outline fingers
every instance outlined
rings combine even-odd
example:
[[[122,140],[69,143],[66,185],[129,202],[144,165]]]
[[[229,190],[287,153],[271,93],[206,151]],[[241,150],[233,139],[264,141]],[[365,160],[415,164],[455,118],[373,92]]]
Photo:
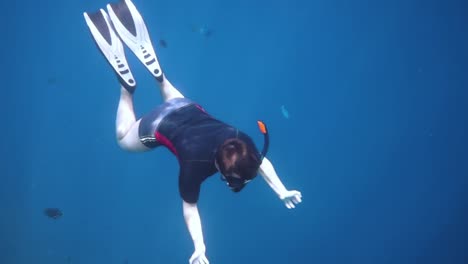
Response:
[[[295,191],[295,190],[293,191],[289,191],[285,194],[279,197],[285,203],[285,205],[288,209],[292,209],[295,208],[295,205],[301,203],[302,201],[302,195],[299,191]]]
[[[293,191],[293,195],[292,193],[291,198],[295,204],[297,204],[301,202],[302,202],[302,194],[298,191]]]
[[[289,199],[287,199],[284,201],[286,206],[288,209],[292,209],[296,207],[295,206],[293,202]]]
[[[192,264],[209,264],[209,262],[205,255],[203,255],[205,254],[201,255],[195,258],[190,260],[189,263]]]
[[[293,202],[296,204],[301,203],[302,201],[302,196],[300,192],[297,193],[299,194],[294,195],[292,198]]]
[[[285,204],[288,209],[292,209],[295,208],[295,205],[301,203],[302,201],[302,196],[300,192],[296,191],[294,191],[294,192],[290,197],[283,199],[283,200]]]
[[[209,264],[209,261],[208,260],[205,256],[201,256],[199,259],[198,258],[196,263],[199,264]]]

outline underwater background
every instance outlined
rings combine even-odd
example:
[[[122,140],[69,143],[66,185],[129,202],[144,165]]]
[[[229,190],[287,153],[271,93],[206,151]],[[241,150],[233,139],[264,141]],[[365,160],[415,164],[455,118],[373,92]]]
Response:
[[[238,194],[230,192],[216,174],[203,184],[199,206],[210,263],[360,263],[468,263],[468,28],[468,1],[289,0],[187,1],[133,0],[145,19],[162,67],[168,78],[186,96],[198,102],[213,115],[247,132],[261,149],[262,139],[255,122],[262,118],[269,127],[271,139],[269,157],[287,188],[302,191],[304,202],[289,211],[260,177]],[[121,150],[116,143],[114,127],[119,88],[114,74],[94,44],[82,14],[106,7],[105,0],[1,1],[2,42],[2,110],[0,186],[0,264],[44,263],[116,263],[187,263],[193,251],[193,245],[183,219],[182,204],[177,187],[178,165],[175,157],[164,147],[145,153],[131,153]],[[139,117],[162,101],[156,83],[128,48],[126,54],[138,84],[135,94],[135,111]],[[45,217],[43,209],[59,207],[63,214],[58,220]]]

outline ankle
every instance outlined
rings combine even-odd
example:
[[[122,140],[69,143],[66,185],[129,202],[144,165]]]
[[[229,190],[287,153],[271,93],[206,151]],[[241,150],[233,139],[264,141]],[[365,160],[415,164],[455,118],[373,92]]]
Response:
[[[127,97],[132,98],[133,96],[134,90],[135,92],[135,87],[131,87],[129,88],[123,85],[121,85],[121,97]]]
[[[121,88],[123,89],[131,95],[135,92],[136,86],[131,86],[123,84],[121,84]]]

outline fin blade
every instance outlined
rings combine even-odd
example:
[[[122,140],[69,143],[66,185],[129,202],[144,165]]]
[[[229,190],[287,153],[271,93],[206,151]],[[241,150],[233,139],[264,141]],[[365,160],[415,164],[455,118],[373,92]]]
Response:
[[[94,41],[101,52],[118,76],[122,84],[129,88],[134,88],[136,84],[127,62],[124,51],[123,45],[112,28],[107,14],[102,8],[98,11],[93,13],[84,12],[83,14]]]
[[[163,77],[163,73],[149,35],[147,28],[141,15],[133,3],[129,0],[123,0],[118,3],[106,5],[111,20],[117,33],[122,41],[126,44],[157,80],[162,81]]]

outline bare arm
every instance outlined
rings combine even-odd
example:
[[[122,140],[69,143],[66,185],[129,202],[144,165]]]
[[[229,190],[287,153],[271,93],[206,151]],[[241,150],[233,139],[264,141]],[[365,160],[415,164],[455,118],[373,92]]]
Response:
[[[301,203],[302,194],[298,191],[294,190],[288,191],[279,178],[271,162],[265,157],[264,158],[261,165],[260,164],[259,172],[267,183],[284,203],[285,203],[286,207],[290,209],[295,207],[295,204]]]
[[[206,248],[204,242],[201,222],[198,210],[196,203],[188,203],[183,200],[183,213],[186,224],[193,241],[195,250],[190,259],[188,263],[195,264],[208,264],[209,262],[205,256]]]

